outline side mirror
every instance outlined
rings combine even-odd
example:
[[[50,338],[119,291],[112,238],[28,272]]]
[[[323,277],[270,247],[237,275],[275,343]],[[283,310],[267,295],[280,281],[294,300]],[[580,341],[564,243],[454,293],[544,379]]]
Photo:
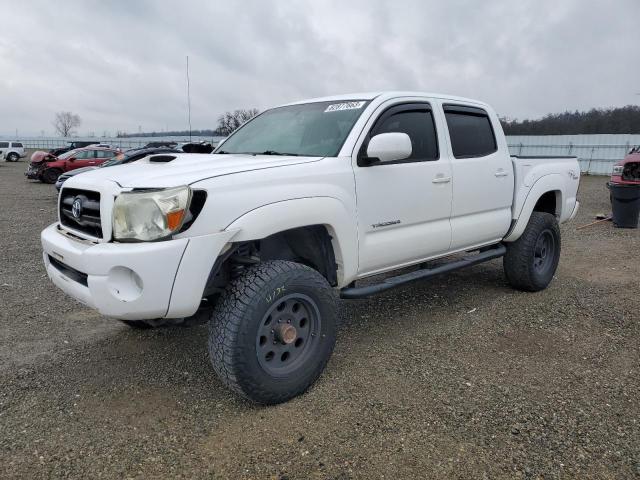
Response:
[[[370,139],[367,149],[368,164],[389,162],[406,159],[410,157],[412,152],[412,146],[410,138],[406,133],[395,132],[385,133],[376,135]]]
[[[68,161],[73,162],[77,159],[74,157],[70,157],[68,160]]]

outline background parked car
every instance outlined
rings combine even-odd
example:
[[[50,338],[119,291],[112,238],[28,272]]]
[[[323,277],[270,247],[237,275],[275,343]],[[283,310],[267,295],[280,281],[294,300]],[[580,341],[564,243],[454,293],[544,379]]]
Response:
[[[39,180],[46,183],[54,184],[60,175],[66,172],[84,167],[97,166],[117,155],[120,151],[119,149],[98,147],[87,147],[69,151],[57,157],[46,152],[36,152],[32,156],[29,168],[25,174],[27,178]]]
[[[128,150],[124,153],[120,153],[98,166],[90,166],[76,169],[65,173],[59,176],[55,185],[57,190],[59,191],[66,180],[80,173],[93,170],[97,168],[102,168],[124,164],[139,160],[149,155],[157,154],[176,153],[182,153],[177,150],[170,148],[140,148]]]
[[[611,183],[620,184],[640,184],[640,146],[633,148],[625,158],[614,165],[611,177]]]
[[[17,162],[21,158],[25,157],[25,152],[23,144],[21,142],[13,141],[4,141],[0,143],[0,160],[4,158],[7,162]]]
[[[72,142],[68,142],[68,146],[56,148],[49,150],[48,154],[49,153],[57,157],[63,154],[72,150],[89,146],[95,145],[98,143],[94,141],[74,141]]]
[[[171,141],[151,141],[146,144],[143,148],[161,148],[159,147],[171,148],[175,149],[177,147],[178,143],[179,142]]]
[[[197,142],[186,143],[178,146],[177,148],[183,152],[188,153],[196,153],[209,154],[214,150],[214,146],[210,142],[203,141]]]

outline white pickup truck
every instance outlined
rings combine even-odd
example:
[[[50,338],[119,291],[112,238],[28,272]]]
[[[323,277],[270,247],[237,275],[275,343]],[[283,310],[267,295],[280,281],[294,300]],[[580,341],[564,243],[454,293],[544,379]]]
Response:
[[[84,173],[67,180],[59,195],[59,220],[41,233],[45,266],[52,281],[73,298],[131,326],[145,328],[206,318],[209,322],[209,349],[212,366],[225,384],[248,399],[264,404],[283,402],[305,391],[320,375],[333,350],[336,334],[337,298],[361,298],[411,282],[500,257],[509,284],[526,292],[544,289],[552,279],[560,257],[560,224],[573,218],[580,204],[575,200],[581,173],[576,158],[511,157],[496,113],[483,102],[444,95],[407,92],[348,94],[304,101],[267,110],[235,131],[208,157],[195,154],[157,154],[133,163]],[[451,256],[450,260],[431,267],[428,261]]]

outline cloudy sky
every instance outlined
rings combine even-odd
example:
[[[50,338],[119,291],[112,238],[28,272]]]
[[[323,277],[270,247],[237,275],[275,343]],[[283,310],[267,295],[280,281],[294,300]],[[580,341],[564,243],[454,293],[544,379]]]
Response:
[[[414,1],[394,0],[226,1],[68,1],[0,0],[0,135],[51,135],[54,112],[67,109],[82,116],[80,134],[144,130],[183,129],[187,126],[185,56],[189,54],[193,129],[215,127],[218,115],[228,109],[256,107],[261,109],[284,102],[338,93],[398,89],[442,92],[482,99],[492,104],[501,115],[518,118],[535,118],[549,112],[640,103],[640,0],[462,0]]]

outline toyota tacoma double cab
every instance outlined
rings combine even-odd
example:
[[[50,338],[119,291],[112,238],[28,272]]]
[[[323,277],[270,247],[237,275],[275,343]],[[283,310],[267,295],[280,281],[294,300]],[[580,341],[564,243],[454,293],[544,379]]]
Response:
[[[579,205],[576,199],[580,173],[576,157],[511,157],[497,115],[486,103],[452,96],[406,92],[348,94],[304,101],[266,110],[235,131],[210,155],[180,154],[155,154],[128,165],[91,171],[66,180],[59,195],[59,220],[41,232],[43,255],[49,278],[67,294],[102,313],[139,329],[206,318],[209,324],[208,347],[212,366],[224,384],[248,399],[263,404],[281,403],[307,390],[322,373],[336,343],[338,298],[362,298],[422,279],[502,257],[506,280],[515,288],[535,293],[551,283],[560,257],[560,224],[574,218]]]

